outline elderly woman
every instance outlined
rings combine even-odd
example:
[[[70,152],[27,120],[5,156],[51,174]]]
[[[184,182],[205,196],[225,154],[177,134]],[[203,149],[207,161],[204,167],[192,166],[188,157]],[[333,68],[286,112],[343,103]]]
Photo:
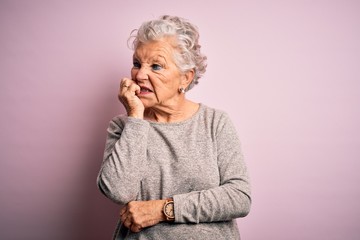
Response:
[[[127,111],[127,115],[121,115],[112,119],[109,126],[103,162],[98,177],[98,187],[109,198],[120,205],[120,219],[113,239],[239,239],[240,237],[235,219],[246,216],[250,209],[250,190],[248,174],[243,158],[235,128],[226,113],[186,99],[186,94],[198,81],[206,69],[205,56],[200,53],[199,35],[195,26],[180,17],[164,16],[156,20],[146,22],[135,32],[133,45],[134,49],[131,77],[122,79],[118,96]]]

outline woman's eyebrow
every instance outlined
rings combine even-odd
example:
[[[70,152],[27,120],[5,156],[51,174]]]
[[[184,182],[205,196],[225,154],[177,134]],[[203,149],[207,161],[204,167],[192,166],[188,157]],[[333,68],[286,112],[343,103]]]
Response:
[[[153,56],[149,58],[149,62],[162,62],[166,64],[167,64],[167,61],[165,56],[161,55],[157,55]],[[133,58],[132,56],[133,61],[141,61],[136,54],[133,54]]]
[[[155,57],[151,59],[154,61],[158,61],[161,60],[163,62],[167,63],[166,57],[165,57],[162,55],[156,55],[158,56],[153,56]]]

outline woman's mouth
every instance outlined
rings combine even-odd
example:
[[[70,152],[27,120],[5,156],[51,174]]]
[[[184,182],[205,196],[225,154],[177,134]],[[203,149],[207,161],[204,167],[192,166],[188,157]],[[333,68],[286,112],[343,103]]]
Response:
[[[153,92],[152,90],[146,87],[142,86],[140,86],[140,94],[145,94]]]

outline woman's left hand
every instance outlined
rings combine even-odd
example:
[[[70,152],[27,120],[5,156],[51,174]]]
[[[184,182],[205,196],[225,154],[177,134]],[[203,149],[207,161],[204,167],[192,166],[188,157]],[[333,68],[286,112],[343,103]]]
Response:
[[[162,210],[166,200],[150,200],[148,201],[132,201],[125,205],[120,211],[121,221],[125,227],[129,228],[132,232],[140,232],[144,228],[149,227],[155,225],[160,222],[166,220]]]

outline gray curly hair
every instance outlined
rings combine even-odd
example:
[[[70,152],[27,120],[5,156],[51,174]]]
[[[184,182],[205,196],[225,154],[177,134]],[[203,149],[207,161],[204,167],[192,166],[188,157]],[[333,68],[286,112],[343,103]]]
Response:
[[[132,31],[129,40],[134,39],[132,43],[132,50],[136,49],[138,44],[160,39],[164,37],[174,37],[177,41],[177,47],[178,51],[175,51],[174,57],[175,63],[180,71],[184,73],[194,68],[194,77],[192,81],[185,90],[187,91],[194,87],[198,82],[200,77],[205,73],[207,65],[206,61],[207,57],[200,52],[199,37],[199,33],[196,26],[195,26],[188,21],[182,18],[174,16],[164,15],[158,19],[145,22],[139,28]]]

